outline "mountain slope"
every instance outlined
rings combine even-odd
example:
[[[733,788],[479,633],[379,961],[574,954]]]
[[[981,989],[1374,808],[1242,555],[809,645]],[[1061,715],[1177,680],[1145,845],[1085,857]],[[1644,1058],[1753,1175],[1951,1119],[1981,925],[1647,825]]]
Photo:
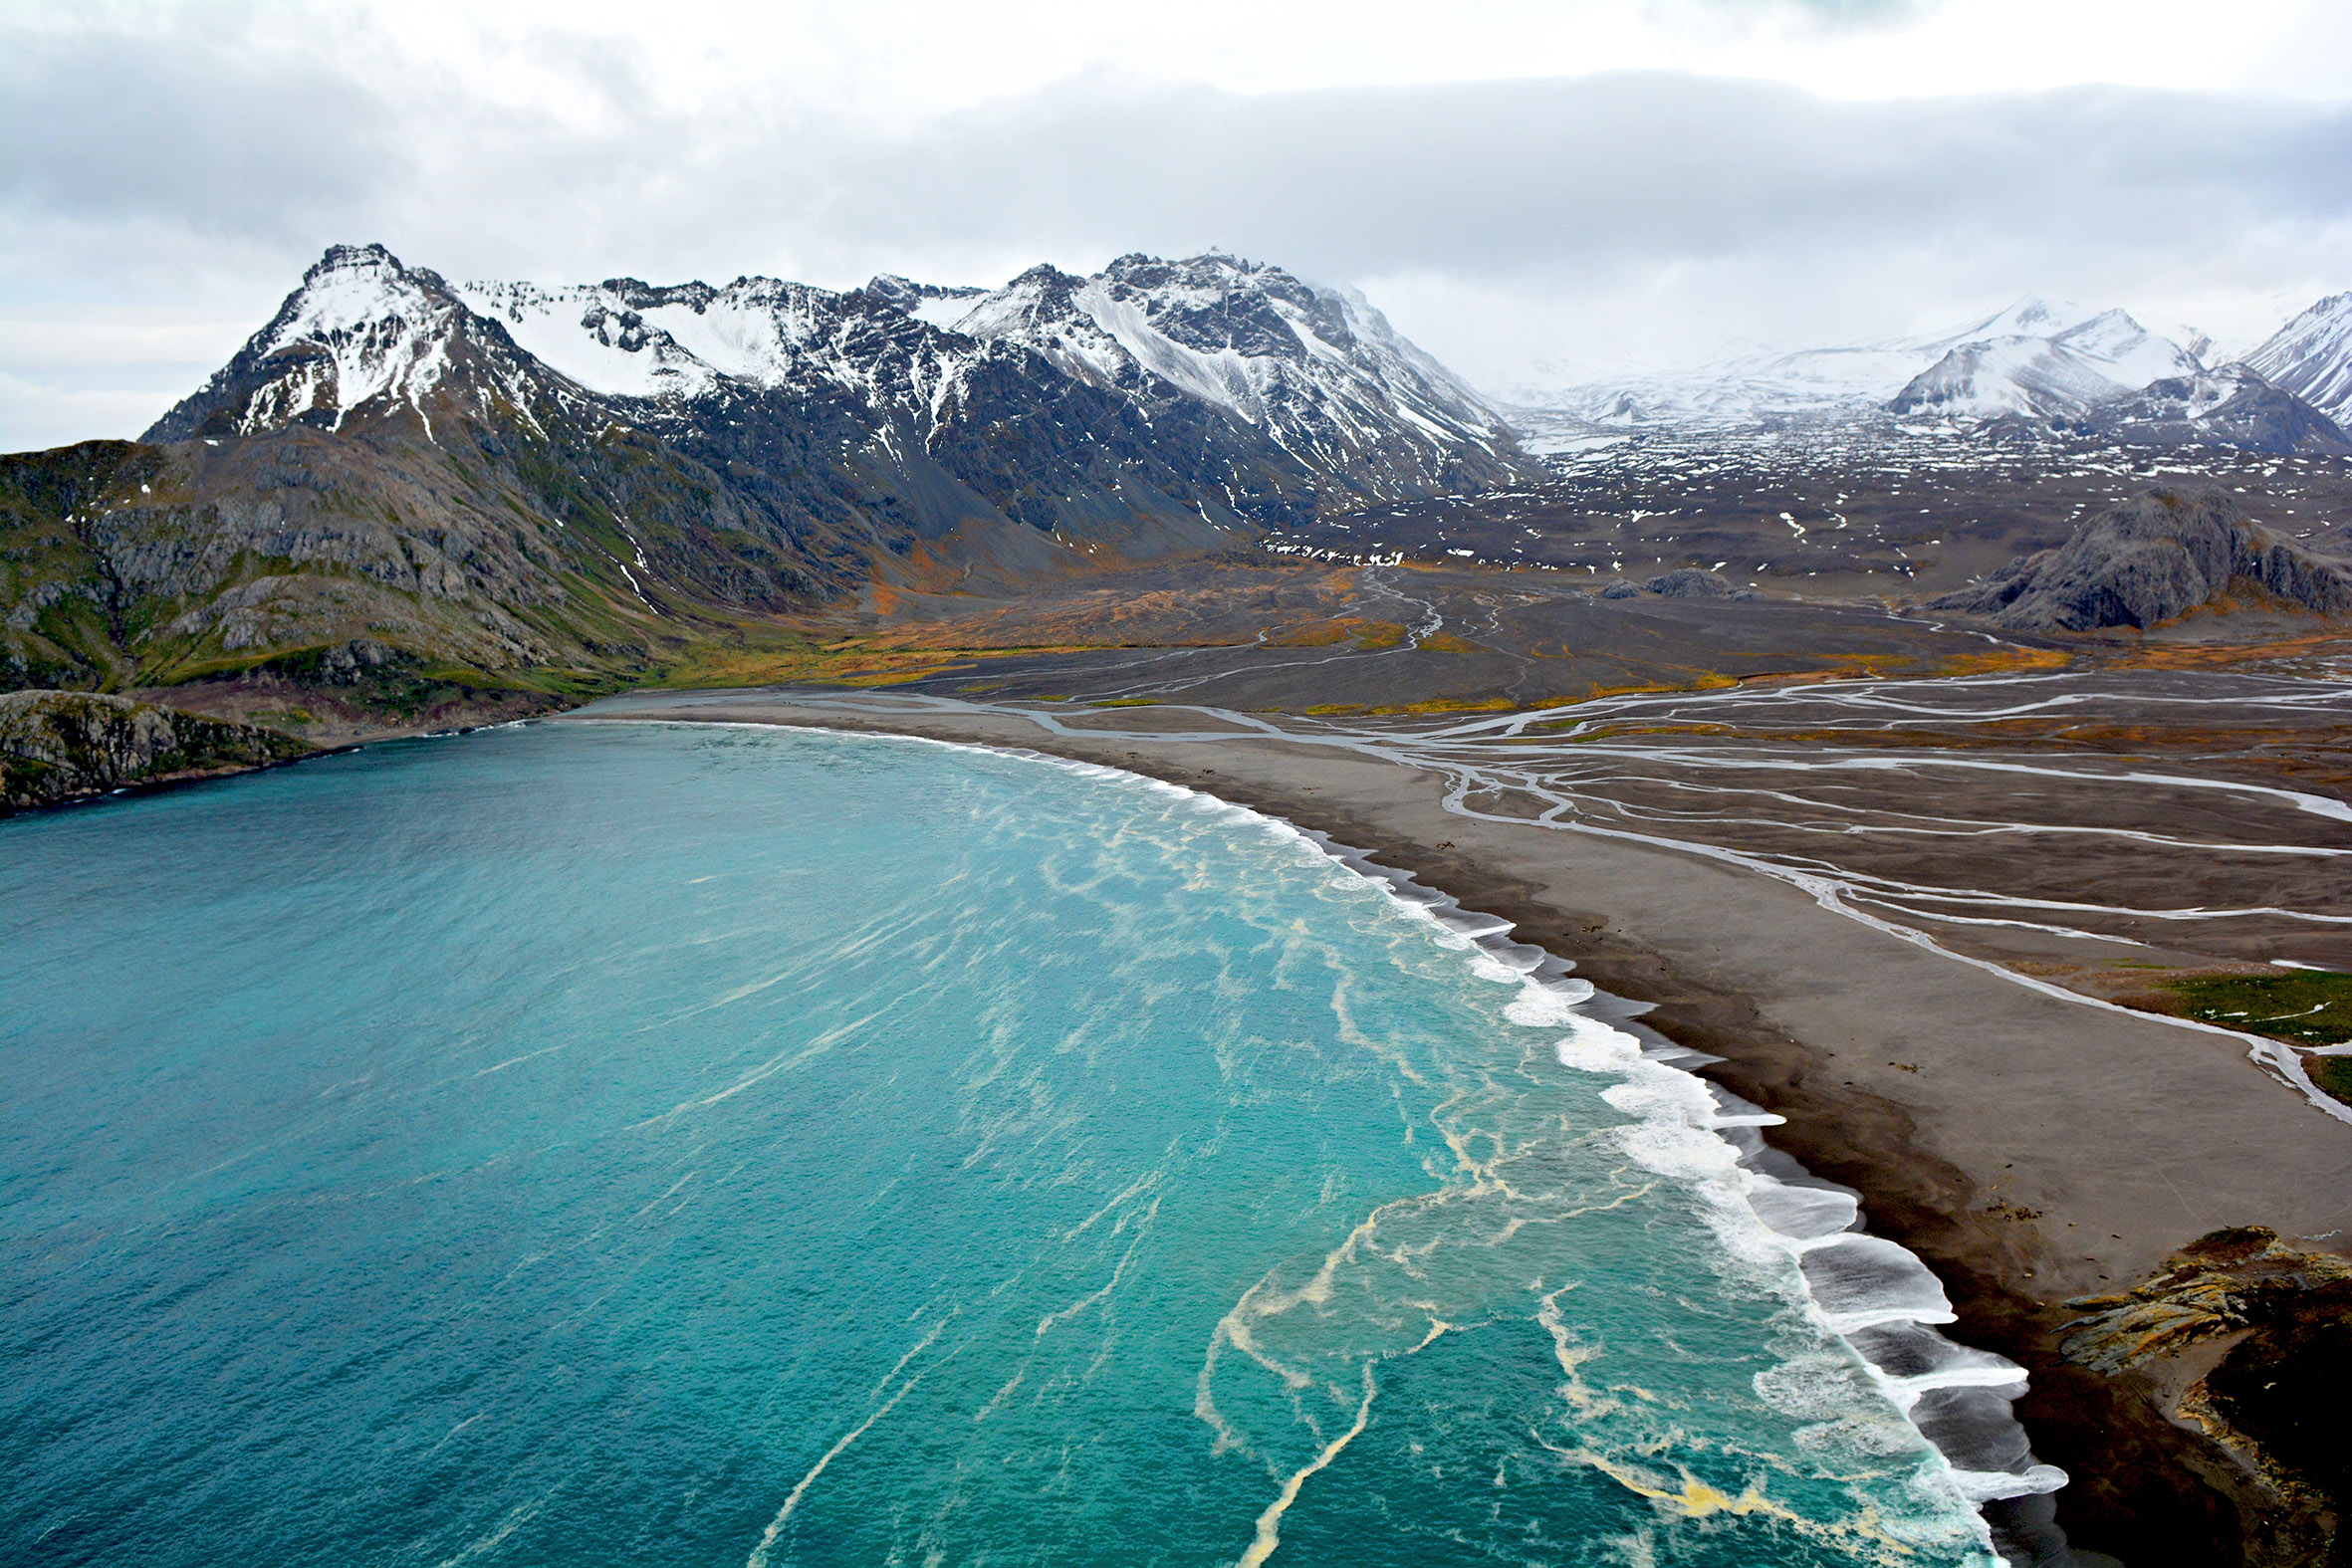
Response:
[[[2275,386],[2298,397],[2341,424],[2352,419],[2352,291],[2323,298],[2297,316],[2245,357],[2242,362]]]
[[[2197,376],[2205,368],[2182,346],[2149,333],[2123,311],[2113,309],[2044,336],[2016,334],[1979,338],[1955,346],[1898,391],[1888,405],[1897,413],[1930,413],[1961,419],[1988,419],[2010,415],[2045,418],[2081,415],[2103,401],[2132,393],[2160,379]]]
[[[2340,426],[2304,400],[2273,385],[2244,364],[2233,364],[2192,376],[2159,379],[2138,390],[2102,401],[2067,423],[2066,427],[2132,445],[2222,444],[2251,451],[2287,455],[2352,457],[2352,440]]]
[[[1287,520],[1316,506],[1318,476],[1197,399],[1152,411],[1111,390],[1072,380],[1018,344],[985,344],[922,322],[866,291],[843,294],[776,280],[745,278],[726,286],[653,287],[631,280],[554,291],[512,285],[468,284],[459,293],[556,369],[601,398],[620,416],[759,489],[820,464],[846,464],[863,498],[796,493],[783,501],[824,515],[842,500],[880,526],[882,547],[904,553],[911,539],[938,541],[968,527],[1010,522],[1138,555],[1219,544],[1220,532]]]
[[[135,443],[100,443],[0,459],[0,683],[148,685],[378,648],[397,665],[553,690],[627,678],[703,638],[880,586],[1005,589],[1176,551],[1214,550],[1380,493],[1383,436],[1365,410],[1393,413],[1414,476],[1510,474],[1509,435],[1442,426],[1416,410],[1442,403],[1448,377],[1389,336],[1370,359],[1422,401],[1379,406],[1354,377],[1265,376],[1267,424],[1164,380],[1069,374],[1014,334],[982,339],[907,313],[968,304],[976,292],[876,286],[847,295],[765,278],[661,288],[626,279],[574,288],[449,283],[372,246],[333,248],[237,355]],[[1294,452],[1278,435],[1327,426],[1355,439]],[[1312,405],[1343,383],[1350,399],[1332,412]]]
[[[1393,500],[1508,483],[1526,472],[1517,442],[1503,418],[1434,359],[1402,336],[1360,295],[1306,285],[1286,272],[1216,253],[1169,262],[1140,254],[1121,257],[1092,277],[1078,278],[1042,265],[976,302],[954,325],[957,333],[988,341],[1026,344],[1079,381],[1117,390],[1155,412],[1189,399],[1223,410],[1337,488],[1367,500]]]

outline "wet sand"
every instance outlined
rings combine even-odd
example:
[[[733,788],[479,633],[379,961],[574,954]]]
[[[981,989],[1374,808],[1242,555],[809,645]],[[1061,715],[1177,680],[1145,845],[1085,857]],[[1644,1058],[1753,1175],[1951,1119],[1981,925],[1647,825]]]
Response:
[[[1797,888],[1693,854],[1525,823],[1473,819],[1445,811],[1438,778],[1395,763],[1237,732],[1230,740],[1056,737],[1011,714],[877,714],[820,693],[648,693],[600,704],[565,722],[643,717],[885,730],[1054,753],[1181,783],[1332,834],[1476,908],[1502,915],[1607,992],[1657,1005],[1646,1020],[1674,1039],[1728,1059],[1708,1075],[1788,1119],[1767,1136],[1813,1170],[1862,1192],[1868,1229],[1912,1247],[1942,1275],[1962,1317],[1954,1336],[2013,1356],[2034,1374],[2035,1390],[2017,1408],[2042,1457],[2072,1473],[2059,1513],[2075,1542],[2141,1564],[2235,1561],[2244,1499],[2220,1452],[2168,1421],[2144,1378],[2098,1376],[2058,1360],[2055,1331],[2075,1316],[2064,1301],[2137,1281],[2177,1247],[2220,1228],[2257,1224],[2341,1249],[2352,1227],[2352,1126],[2316,1112],[2251,1064],[2233,1040],[2044,996],[1823,910]],[[1203,721],[1131,710],[1098,717],[1125,730]]]

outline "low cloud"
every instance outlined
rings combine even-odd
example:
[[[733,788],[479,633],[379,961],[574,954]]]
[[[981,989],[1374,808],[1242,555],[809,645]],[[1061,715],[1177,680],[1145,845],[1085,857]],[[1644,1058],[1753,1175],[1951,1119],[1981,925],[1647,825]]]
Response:
[[[46,322],[40,366],[1,347],[0,442],[13,446],[81,434],[41,420],[39,392],[75,323],[258,323],[326,243],[374,239],[453,276],[684,278],[766,271],[845,287],[878,270],[991,283],[1040,258],[1083,268],[1130,249],[1185,253],[1215,244],[1321,279],[1367,286],[1405,330],[1493,386],[1604,366],[1696,358],[1729,343],[1850,340],[1956,320],[2033,290],[2128,306],[2242,336],[2325,289],[2352,286],[2352,108],[2251,98],[2107,89],[1880,103],[1829,102],[1786,87],[1671,74],[1248,96],[1092,75],[893,131],[754,98],[677,108],[607,45],[541,52],[537,98],[494,105],[354,32],[291,38],[212,17],[205,24],[19,37],[0,66],[0,199],[11,318]],[[81,409],[164,403],[184,389],[188,334],[162,335],[176,352],[82,392]],[[1864,25],[1904,6],[1820,4],[1823,25]]]

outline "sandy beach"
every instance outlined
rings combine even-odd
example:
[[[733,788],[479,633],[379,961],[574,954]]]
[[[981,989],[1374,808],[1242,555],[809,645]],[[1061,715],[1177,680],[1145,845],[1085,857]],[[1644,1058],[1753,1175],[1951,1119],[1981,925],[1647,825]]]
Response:
[[[2232,1530],[2221,1496],[2234,1489],[2186,1430],[2166,1420],[2145,1378],[2096,1376],[2057,1357],[2058,1330],[2081,1315],[2067,1300],[2136,1283],[2175,1249],[2223,1227],[2265,1225],[2298,1243],[2339,1251],[2352,1225],[2352,1126],[2319,1113],[2255,1067],[2234,1039],[2054,999],[1828,912],[1794,887],[1696,855],[1523,822],[1486,821],[1447,811],[1441,779],[1395,763],[1249,733],[1204,739],[1201,715],[1133,710],[1061,718],[1120,730],[1115,738],[1051,734],[1013,713],[874,713],[870,703],[806,692],[650,693],[601,704],[563,722],[638,718],[877,729],[1054,753],[1186,784],[1331,834],[1518,928],[1607,992],[1656,1006],[1645,1020],[1675,1040],[1727,1058],[1709,1075],[1787,1119],[1768,1138],[1813,1170],[1862,1192],[1868,1229],[1909,1245],[1942,1276],[1961,1316],[1955,1336],[2008,1354],[2033,1372],[2035,1389],[2017,1408],[2041,1456],[2075,1477],[2061,1498],[2061,1520],[2131,1562],[2181,1560],[2165,1548]],[[1183,739],[1142,737],[1153,726],[1187,731]]]

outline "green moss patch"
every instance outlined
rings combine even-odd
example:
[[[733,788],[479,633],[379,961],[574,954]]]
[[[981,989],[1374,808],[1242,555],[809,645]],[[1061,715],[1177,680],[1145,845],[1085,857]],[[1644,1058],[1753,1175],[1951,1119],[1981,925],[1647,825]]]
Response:
[[[2270,976],[2235,976],[2193,978],[2159,983],[2181,1000],[2180,1011],[2187,1016],[2311,1047],[2352,1042],[2352,973],[2297,970]]]

